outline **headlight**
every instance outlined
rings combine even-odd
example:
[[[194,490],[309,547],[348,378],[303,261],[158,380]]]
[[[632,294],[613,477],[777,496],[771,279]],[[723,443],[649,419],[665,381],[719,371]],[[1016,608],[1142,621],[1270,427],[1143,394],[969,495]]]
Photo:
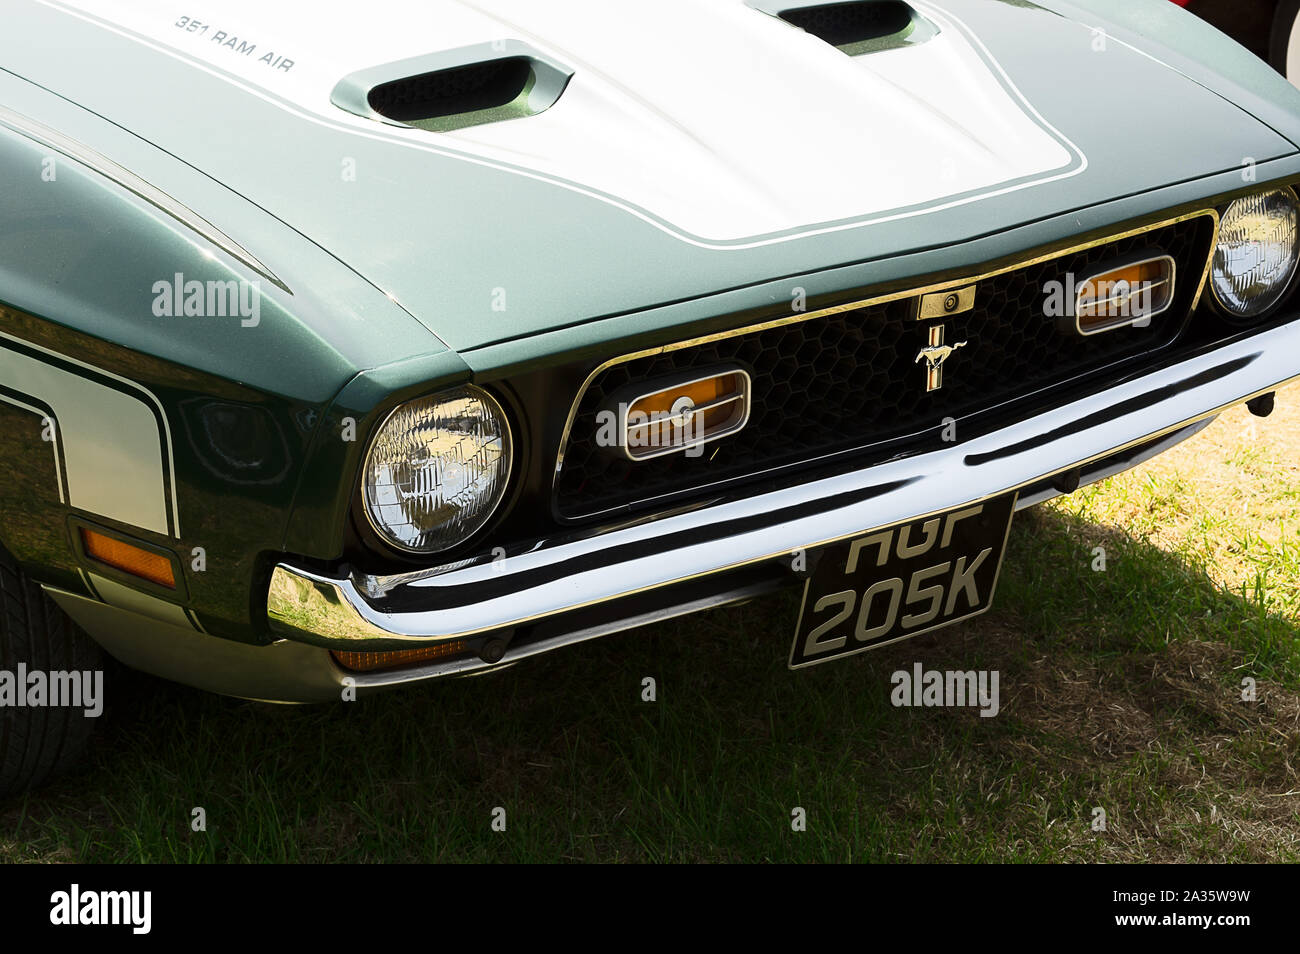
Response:
[[[403,550],[426,553],[444,550],[468,538],[485,524],[504,495],[511,466],[512,448],[507,418],[498,402],[481,389],[467,386],[400,405],[392,412],[373,439],[366,457],[363,480],[363,507],[373,527],[386,541]]]
[[[1288,286],[1297,264],[1297,241],[1300,224],[1296,195],[1287,188],[1237,199],[1230,204],[1222,217],[1212,271],[1213,292],[1219,304],[1229,316],[1244,318],[1256,316],[1276,304]]]

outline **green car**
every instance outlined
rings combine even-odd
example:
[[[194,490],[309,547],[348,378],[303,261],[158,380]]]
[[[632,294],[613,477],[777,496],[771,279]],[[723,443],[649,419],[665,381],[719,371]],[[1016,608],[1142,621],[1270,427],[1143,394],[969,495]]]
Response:
[[[266,701],[309,702],[501,668],[542,652],[789,586],[805,592],[787,659],[796,671],[959,621],[988,609],[1014,512],[1130,467],[1189,436],[1237,402],[1266,415],[1276,387],[1300,375],[1300,323],[1293,297],[1300,228],[1300,92],[1244,50],[1166,0],[665,0],[639,5],[580,0],[376,0],[364,7],[197,0],[181,8],[152,0],[6,0],[0,48],[0,794],[31,786],[74,761],[100,708],[105,659],[210,691]]]

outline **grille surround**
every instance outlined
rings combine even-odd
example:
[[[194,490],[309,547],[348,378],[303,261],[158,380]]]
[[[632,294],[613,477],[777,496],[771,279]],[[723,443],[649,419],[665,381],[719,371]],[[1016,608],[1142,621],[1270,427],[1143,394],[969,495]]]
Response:
[[[807,467],[830,457],[879,453],[882,459],[925,448],[916,445],[939,435],[942,420],[987,420],[1004,409],[1087,380],[1101,384],[1107,372],[1162,353],[1181,341],[1204,291],[1218,228],[1218,211],[1207,208],[1043,253],[994,269],[649,348],[607,360],[588,374],[571,406],[558,449],[552,487],[553,512],[559,520],[571,522],[673,502],[717,486]],[[692,476],[677,454],[659,460],[655,466],[614,464],[594,444],[594,431],[584,421],[614,391],[632,381],[647,382],[662,374],[729,362],[755,375],[755,402],[784,409],[795,392],[806,394],[805,406],[822,408],[832,386],[856,383],[864,391],[859,400],[842,388],[829,420],[807,420],[790,410],[800,427],[818,432],[783,455],[725,458],[717,469],[697,467]],[[1098,264],[1148,246],[1166,249],[1176,239],[1177,281],[1174,306],[1144,329],[1121,328],[1095,337],[1104,347],[1091,349],[1098,341],[1063,335],[1039,311],[1037,327],[1014,323],[1030,314],[1026,302],[1049,276],[1073,271],[1079,279]],[[869,400],[882,397],[860,386],[922,375],[921,366],[910,367],[927,328],[944,323],[950,343],[967,338],[996,350],[998,340],[1022,346],[1029,334],[1038,335],[1039,359],[1057,358],[1073,344],[1082,357],[1050,366],[1050,372],[992,393],[979,385],[998,374],[972,375],[976,351],[966,347],[952,363],[967,376],[949,380],[941,390],[925,393],[921,378],[891,398],[900,406],[880,408],[853,432],[832,433],[848,419],[858,419]],[[918,321],[915,309],[921,295],[958,289],[978,285],[976,307],[969,313]],[[773,389],[764,393],[766,371],[754,369],[756,360],[769,370],[783,363],[803,363],[789,379],[773,378]],[[746,431],[766,439],[758,408]],[[1019,306],[1000,310],[989,294],[1014,299]],[[729,448],[743,433],[718,443]],[[775,349],[776,361],[760,353]],[[782,347],[796,352],[783,358]]]

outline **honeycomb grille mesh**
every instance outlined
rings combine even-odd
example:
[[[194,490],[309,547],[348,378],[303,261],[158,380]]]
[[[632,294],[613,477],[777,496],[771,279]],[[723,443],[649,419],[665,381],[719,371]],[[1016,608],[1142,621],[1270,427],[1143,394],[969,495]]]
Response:
[[[938,437],[946,417],[959,421],[1012,412],[1012,403],[1085,376],[1101,384],[1107,369],[1116,370],[1173,343],[1179,336],[1207,260],[1213,229],[1210,220],[1198,217],[979,281],[972,311],[928,322],[914,320],[915,299],[901,300],[734,336],[618,364],[598,373],[580,399],[555,486],[555,507],[562,517],[575,518],[637,505],[857,449],[889,456]],[[748,370],[754,382],[751,419],[741,432],[707,445],[701,457],[674,454],[634,463],[597,444],[598,414],[612,394],[632,384],[717,365],[738,365]],[[1173,306],[1144,327],[1129,327],[1087,337],[1063,331],[1059,321],[1044,316],[1045,287],[1072,272],[1079,280],[1114,261],[1149,251],[1172,255],[1178,268]],[[969,342],[945,363],[942,388],[926,392],[924,364],[915,361],[931,325],[944,324],[946,343]]]

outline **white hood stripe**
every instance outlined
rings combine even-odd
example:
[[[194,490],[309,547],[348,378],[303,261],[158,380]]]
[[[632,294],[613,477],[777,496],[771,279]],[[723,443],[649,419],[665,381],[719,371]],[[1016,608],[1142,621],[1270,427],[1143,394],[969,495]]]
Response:
[[[605,81],[598,66],[590,84],[582,84],[583,63],[565,48],[552,53],[576,68],[577,76],[557,105],[542,116],[446,134],[392,128],[352,117],[328,102],[330,87],[356,63],[340,63],[337,70],[308,65],[290,82],[281,82],[304,64],[297,60],[290,70],[241,62],[241,76],[217,64],[225,45],[199,44],[202,58],[181,47],[186,34],[150,5],[107,0],[38,0],[49,6],[141,43],[229,83],[304,120],[358,136],[486,166],[552,184],[618,207],[684,242],[713,250],[747,249],[925,215],[1080,175],[1088,166],[1082,151],[1033,108],[981,41],[959,18],[931,3],[919,0],[914,5],[940,27],[940,37],[915,47],[861,58],[872,61],[862,80],[888,109],[864,122],[815,127],[807,137],[812,146],[756,158],[742,148],[759,124],[740,116],[731,133],[721,130],[702,143],[668,135],[653,104],[628,107],[627,91]],[[653,144],[669,144],[664,163],[676,174],[655,174],[653,167],[630,168],[609,150],[602,155],[574,135],[612,117],[622,117]],[[706,8],[755,19],[757,42],[771,44],[771,28],[793,29],[734,0]],[[827,46],[836,59],[817,61],[806,80],[859,64]],[[962,162],[948,161],[924,146],[944,143],[947,136],[963,151]],[[845,147],[864,134],[865,126],[885,147],[857,154]],[[236,19],[245,2],[222,3],[212,19]],[[953,128],[953,117],[978,108],[978,120]],[[93,15],[92,10],[112,11],[125,27]],[[813,172],[798,178],[801,162],[815,160]],[[778,127],[767,136],[792,136],[799,130]],[[394,59],[405,50],[392,49],[373,63]],[[248,79],[254,67],[264,71],[258,83]],[[575,16],[574,2],[555,5]],[[963,83],[952,83],[953,69],[962,71]],[[711,118],[701,115],[691,130],[697,130]],[[520,28],[530,41],[542,46],[541,39]],[[510,8],[513,0],[501,0],[491,6]],[[329,85],[315,90],[312,77]]]

